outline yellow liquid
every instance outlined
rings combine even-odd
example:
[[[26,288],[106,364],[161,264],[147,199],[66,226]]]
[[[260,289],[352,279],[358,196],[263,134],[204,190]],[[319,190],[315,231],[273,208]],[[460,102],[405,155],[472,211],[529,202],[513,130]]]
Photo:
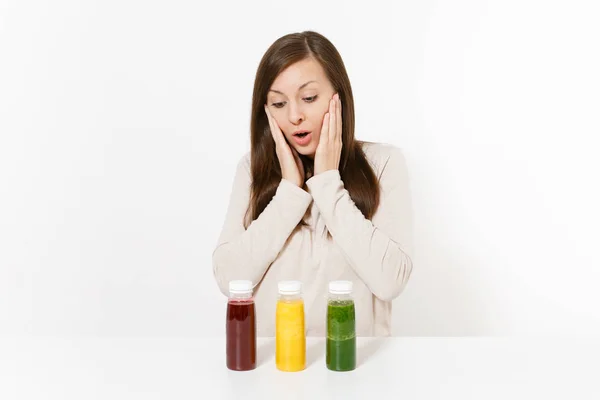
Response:
[[[283,300],[278,301],[276,311],[276,365],[279,370],[291,372],[300,371],[304,369],[306,364],[306,345],[305,330],[304,307],[303,299],[289,301]]]

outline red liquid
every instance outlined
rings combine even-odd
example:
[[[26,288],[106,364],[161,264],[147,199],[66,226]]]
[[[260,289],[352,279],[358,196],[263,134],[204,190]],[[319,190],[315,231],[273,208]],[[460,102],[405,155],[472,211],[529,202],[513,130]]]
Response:
[[[241,371],[253,370],[256,366],[256,330],[255,305],[253,300],[229,300],[227,308],[227,315],[226,330],[227,344],[226,348],[227,358],[227,367],[232,370]]]

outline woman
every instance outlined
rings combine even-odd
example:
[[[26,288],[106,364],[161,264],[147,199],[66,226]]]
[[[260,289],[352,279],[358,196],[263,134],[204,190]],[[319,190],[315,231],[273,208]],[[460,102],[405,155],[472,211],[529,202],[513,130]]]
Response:
[[[273,336],[278,280],[299,280],[303,282],[307,335],[320,336],[325,335],[328,282],[334,280],[352,280],[356,311],[356,330],[358,336],[388,336],[391,332],[391,301],[401,293],[411,273],[412,263],[404,245],[408,239],[406,222],[400,218],[402,208],[406,206],[401,152],[389,145],[355,141],[354,135],[354,107],[351,86],[341,57],[331,42],[318,33],[307,31],[280,37],[265,53],[256,72],[251,113],[251,150],[238,163],[226,219],[213,256],[214,275],[221,291],[227,295],[229,280],[244,279],[253,281],[257,313],[257,328],[259,336]]]

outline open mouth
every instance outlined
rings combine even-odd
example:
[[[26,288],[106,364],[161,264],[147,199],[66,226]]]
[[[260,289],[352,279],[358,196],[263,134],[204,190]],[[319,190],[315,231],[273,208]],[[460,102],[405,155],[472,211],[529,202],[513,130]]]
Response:
[[[301,138],[302,138],[309,134],[311,132],[305,131],[307,132],[302,132],[296,133],[292,136],[295,136]]]

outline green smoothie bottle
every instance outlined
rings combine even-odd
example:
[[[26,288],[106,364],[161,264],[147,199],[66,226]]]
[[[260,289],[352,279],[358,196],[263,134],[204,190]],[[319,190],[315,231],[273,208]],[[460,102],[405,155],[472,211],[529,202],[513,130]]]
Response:
[[[327,328],[326,359],[327,369],[335,371],[350,371],[355,369],[356,365],[356,341],[355,318],[355,309],[354,302],[351,296],[352,290],[352,281],[333,281],[329,283],[329,293],[327,315]]]

